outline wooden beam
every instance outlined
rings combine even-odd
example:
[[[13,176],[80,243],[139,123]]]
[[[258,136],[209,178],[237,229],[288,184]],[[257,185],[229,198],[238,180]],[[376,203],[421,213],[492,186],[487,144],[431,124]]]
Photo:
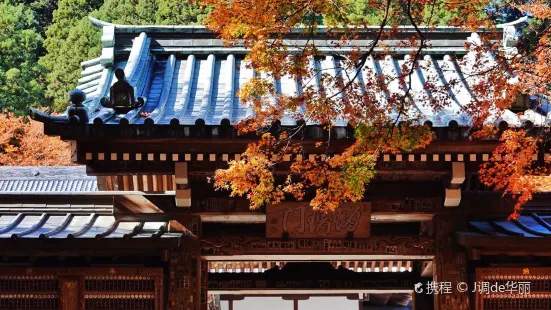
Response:
[[[404,222],[419,222],[430,221],[435,216],[431,213],[426,213],[416,212],[410,213],[388,212],[373,212],[371,215],[371,223],[381,223]]]
[[[244,235],[226,235],[217,237],[203,237],[201,245],[201,256],[207,260],[240,260],[285,261],[296,260],[300,261],[327,260],[343,261],[350,260],[413,260],[417,259],[428,260],[432,259],[435,247],[433,238],[425,236],[373,236],[369,238],[348,240],[342,239],[291,239],[284,241]]]
[[[175,220],[170,220],[168,229],[169,231],[184,232],[187,230],[182,224]]]
[[[432,278],[433,276],[433,262],[431,261],[426,261],[428,262],[424,262],[423,265],[424,267],[421,273],[421,277],[428,277]]]
[[[113,214],[116,216],[122,214],[154,214],[165,213],[145,197],[141,195],[120,195],[113,197]]]
[[[256,212],[238,212],[230,215],[226,214],[212,213],[207,212],[203,213],[193,212],[181,213],[177,216],[178,219],[187,218],[191,218],[194,216],[199,216],[202,222],[211,223],[228,223],[251,224],[265,223],[265,214]],[[168,221],[173,219],[175,214],[167,213],[142,213],[144,214],[136,213],[116,213],[114,215],[117,220],[124,222],[138,222],[142,221],[159,222]]]
[[[491,237],[491,236],[473,234],[463,233],[457,233],[457,243],[468,248],[475,248],[480,249],[480,254],[491,253],[503,253],[497,255],[501,255],[504,253],[520,252],[524,251],[529,252],[544,252],[551,253],[551,243],[549,243],[547,238],[543,237],[538,237],[508,236]]]
[[[143,199],[146,199],[168,217],[194,215],[200,215],[203,222],[240,223],[266,223],[266,213],[255,211],[248,211],[248,201],[241,199],[222,198],[196,199],[191,208],[180,208],[176,207],[173,196],[167,195],[136,195],[139,197],[133,199],[139,202]],[[393,222],[418,222],[429,221],[438,212],[438,207],[443,211],[448,211],[448,209],[441,208],[436,204],[442,200],[435,198],[418,199],[412,198],[404,201],[397,199],[385,199],[377,198],[371,203],[374,209],[370,217],[372,222],[380,223]],[[133,218],[138,219],[143,219],[144,217],[137,212],[121,209],[115,209],[115,213],[116,217],[123,217],[129,220]],[[290,205],[302,206],[306,203],[294,202],[286,202],[285,204]],[[146,212],[150,214],[154,212]]]
[[[326,296],[332,296],[346,294],[359,294],[363,293],[374,294],[379,294],[383,291],[386,293],[400,293],[405,294],[412,293],[412,289],[339,289],[272,289],[268,290],[264,289],[240,289],[236,290],[228,289],[209,289],[209,293],[214,294],[239,295],[252,295],[267,296],[290,295],[295,295]]]
[[[201,212],[197,213],[193,213],[200,216],[203,223],[244,223],[251,224],[266,223],[266,215],[261,212],[237,212],[233,213],[225,212]]]

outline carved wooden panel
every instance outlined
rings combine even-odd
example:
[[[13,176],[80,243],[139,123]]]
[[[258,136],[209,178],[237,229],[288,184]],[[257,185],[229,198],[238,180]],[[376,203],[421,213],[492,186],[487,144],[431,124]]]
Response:
[[[522,268],[507,267],[503,268],[476,268],[476,283],[478,286],[474,294],[475,300],[476,310],[516,309],[535,310],[551,309],[551,268],[539,267],[530,267]]]
[[[467,263],[465,253],[453,243],[455,231],[460,228],[463,222],[461,217],[450,215],[439,215],[434,218],[434,222],[436,249],[434,263],[434,281],[438,283],[446,282],[450,282],[453,289],[461,282],[467,282]],[[459,292],[456,288],[450,294],[435,294],[435,310],[466,310],[470,309],[469,300],[469,292]]]
[[[105,268],[86,267],[82,268],[36,268],[6,267],[0,269],[0,309],[100,309],[104,310],[119,309],[152,309],[159,310],[163,309],[163,270],[159,268],[131,268],[127,267]]]
[[[315,211],[306,203],[297,204],[293,202],[267,206],[266,235],[269,238],[279,238],[286,232],[290,238],[344,238],[351,234],[356,238],[367,238],[370,234],[370,217],[371,209],[369,203],[348,204],[341,206],[334,211],[330,212]]]
[[[283,268],[289,262],[285,261],[208,261],[208,273],[260,273],[275,267]],[[374,273],[383,272],[412,272],[412,261],[383,261],[332,261],[330,262],[334,269],[340,266],[345,269],[356,272],[370,272]]]
[[[198,310],[202,309],[201,303],[203,299],[206,306],[206,297],[202,299],[201,266],[201,262],[199,254],[200,246],[199,239],[188,231],[188,234],[183,236],[183,241],[180,248],[170,252],[169,279],[170,286],[168,294],[169,302],[169,309],[174,310]]]
[[[76,276],[60,276],[59,279],[60,308],[62,310],[80,310],[84,309],[82,302],[83,289],[82,282],[82,277]]]
[[[365,239],[355,239],[351,240],[341,239],[290,239],[285,241],[245,236],[233,236],[229,235],[224,237],[207,237],[203,238],[201,248],[201,255],[205,257],[214,256],[249,255],[289,255],[293,254],[298,255],[383,255],[391,257],[397,255],[410,255],[419,256],[420,259],[432,259],[434,252],[434,241],[432,237],[422,236],[375,236]]]

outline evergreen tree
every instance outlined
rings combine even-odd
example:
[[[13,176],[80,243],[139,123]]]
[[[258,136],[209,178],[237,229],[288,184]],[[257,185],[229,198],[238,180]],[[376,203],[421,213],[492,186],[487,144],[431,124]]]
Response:
[[[41,46],[43,38],[37,33],[35,19],[32,10],[22,4],[16,5],[12,5],[7,2],[0,2],[0,47],[0,109],[14,112],[20,115],[24,114],[29,106],[40,106],[46,104],[45,95],[40,85],[40,79],[43,73],[43,69],[37,64],[39,47]]]
[[[386,1],[360,0],[350,0],[346,8],[347,15],[350,20],[356,23],[371,25],[380,25],[383,20]],[[434,1],[434,5],[425,7],[422,14],[416,15],[418,25],[424,25],[428,24],[433,25],[447,25],[459,14],[454,10],[448,9],[445,1]],[[404,3],[399,1],[392,1],[390,5],[388,24],[395,23],[406,25],[411,24],[405,13]],[[416,6],[415,2],[412,2],[412,6]]]
[[[28,7],[33,11],[36,22],[37,31],[43,36],[45,35],[45,32],[48,26],[52,23],[53,13],[57,8],[58,0],[13,0],[12,4],[16,5],[19,4],[23,4]]]
[[[90,53],[82,54],[75,54],[74,51],[80,49],[74,45],[82,42],[70,42],[68,39],[70,33],[75,31],[75,28],[82,27],[81,22],[91,11],[99,7],[103,1],[99,0],[60,0],[57,9],[53,14],[53,21],[46,31],[46,38],[44,44],[47,54],[40,59],[40,64],[47,68],[48,72],[46,79],[46,91],[48,96],[53,99],[52,107],[57,111],[63,110],[67,105],[67,92],[75,86],[78,78],[79,62],[84,60],[89,57]],[[79,38],[79,40],[91,40],[94,38],[88,37],[86,38]]]
[[[88,3],[84,0],[60,0],[58,9],[54,13],[54,21],[46,33],[47,37],[45,44],[48,54],[41,59],[41,63],[50,70],[47,77],[47,94],[53,98],[53,107],[55,111],[63,111],[68,103],[66,99],[68,91],[75,87],[81,70],[80,62],[99,56],[101,52],[101,45],[100,41],[101,31],[93,27],[86,16],[90,15],[103,21],[120,24],[195,24],[199,23],[206,14],[197,4],[185,2],[175,2],[168,0],[107,0],[101,5],[102,1],[96,0]]]
[[[207,16],[209,9],[200,7],[196,2],[163,0],[159,0],[159,4],[155,19],[157,24],[170,25],[182,25],[201,24],[202,20]]]
[[[158,0],[106,0],[96,13],[95,11],[92,15],[101,20],[113,23],[120,24],[137,25],[141,24],[146,25],[150,25],[155,23],[155,12],[158,7]]]

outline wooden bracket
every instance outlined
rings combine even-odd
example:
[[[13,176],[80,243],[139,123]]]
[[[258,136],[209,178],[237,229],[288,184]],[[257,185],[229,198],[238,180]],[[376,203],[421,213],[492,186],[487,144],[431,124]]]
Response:
[[[461,186],[465,180],[465,162],[452,162],[452,178],[450,182],[449,186],[446,190],[446,195],[444,203],[444,207],[458,207],[460,203],[461,199]]]
[[[191,207],[191,189],[189,188],[188,169],[187,162],[176,162],[175,165],[175,180],[176,186],[175,197],[176,207]]]
[[[451,184],[456,185],[462,185],[465,180],[465,163],[463,162],[453,162],[452,165],[452,177]]]
[[[78,162],[78,158],[77,143],[75,140],[70,140],[70,148],[71,160],[73,163],[77,163]]]
[[[175,164],[175,183],[178,185],[187,185],[189,184],[188,175],[188,169],[187,162],[178,162],[176,163]]]
[[[446,207],[458,207],[460,203],[461,199],[461,189],[459,188],[457,189],[446,189],[445,191],[446,195],[444,203],[445,208]]]

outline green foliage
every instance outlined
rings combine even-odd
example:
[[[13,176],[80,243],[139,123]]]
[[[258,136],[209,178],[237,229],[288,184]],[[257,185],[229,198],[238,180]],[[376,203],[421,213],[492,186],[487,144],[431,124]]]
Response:
[[[101,50],[100,31],[92,26],[87,17],[89,15],[104,21],[119,24],[198,24],[206,14],[197,4],[181,1],[159,0],[108,0],[104,2],[99,0],[88,1],[84,0],[60,0],[58,9],[54,13],[54,19],[52,25],[46,32],[47,38],[45,42],[47,53],[39,62],[49,70],[47,77],[47,93],[53,100],[52,108],[56,111],[63,111],[68,104],[67,99],[67,92],[75,87],[81,71],[80,62],[100,56]]]
[[[197,3],[188,1],[159,0],[159,7],[155,19],[157,24],[170,25],[177,25],[200,24],[203,19],[207,16],[210,11],[208,8],[206,9],[200,7]]]
[[[376,159],[370,154],[365,153],[352,156],[342,166],[341,176],[343,181],[355,196],[362,196],[365,190],[365,186],[375,177],[376,173],[375,167]]]
[[[359,124],[355,129],[355,137],[362,147],[355,151],[359,153],[368,150],[378,150],[383,153],[388,152],[398,151],[406,153],[410,153],[416,149],[424,147],[430,143],[433,138],[433,134],[428,126],[419,126],[413,121],[405,121],[398,124],[390,121],[382,126],[373,126],[365,124]]]
[[[43,44],[48,54],[41,58],[39,63],[49,70],[46,79],[46,92],[48,96],[53,99],[52,108],[56,111],[62,111],[67,105],[67,92],[75,87],[77,81],[79,76],[78,71],[80,70],[79,63],[89,58],[93,52],[97,53],[98,49],[85,51],[85,48],[90,48],[94,45],[89,43],[94,39],[95,35],[91,30],[91,26],[84,25],[83,21],[90,12],[101,5],[103,1],[97,0],[90,1],[86,0],[60,0],[57,9],[53,14],[53,21],[46,31],[46,39]],[[77,37],[77,34],[83,34],[90,33],[93,35],[86,37]],[[71,34],[71,39],[77,38],[77,42],[72,42],[68,39]]]
[[[157,0],[106,0],[99,10],[91,15],[101,20],[113,23],[134,25],[139,24],[147,25],[154,24],[155,20],[154,15],[158,7]]]
[[[349,0],[349,4],[345,9],[347,14],[351,21],[362,24],[371,25],[379,25],[383,22],[386,1],[378,0],[379,1],[369,0]],[[420,25],[424,25],[428,24],[435,25],[448,25],[453,18],[457,17],[457,11],[447,9],[444,1],[434,1],[434,5],[426,7],[423,12],[423,19],[416,22]],[[392,21],[397,21],[401,24],[406,25],[412,24],[411,23],[405,13],[406,9],[403,7],[405,2],[396,1],[392,1],[389,10],[389,24]],[[411,3],[415,6],[415,2]]]
[[[0,2],[0,45],[0,88],[0,109],[12,111],[20,115],[25,113],[29,106],[40,106],[46,104],[46,99],[39,82],[44,70],[37,64],[38,56],[38,51],[43,39],[36,31],[36,24],[32,10],[22,4],[16,5],[12,5],[7,2]]]
[[[57,5],[59,0],[14,0],[11,2],[13,5],[22,4],[29,8],[33,11],[36,24],[37,30],[40,34],[44,36],[46,31],[47,27],[51,24],[53,16],[53,12],[57,9]]]

